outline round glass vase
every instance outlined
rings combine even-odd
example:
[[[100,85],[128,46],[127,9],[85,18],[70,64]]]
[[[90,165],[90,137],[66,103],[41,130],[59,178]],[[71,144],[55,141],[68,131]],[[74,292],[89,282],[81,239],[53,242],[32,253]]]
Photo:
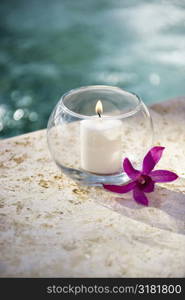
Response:
[[[140,168],[144,156],[152,145],[153,137],[153,129],[151,116],[146,106],[137,95],[129,92],[117,87],[97,85],[78,88],[70,91],[63,95],[52,112],[48,122],[47,136],[49,149],[54,160],[58,167],[67,175],[71,178],[81,183],[89,185],[114,184],[122,184],[127,183],[129,179],[123,169],[122,165],[124,157],[128,157],[136,168]]]

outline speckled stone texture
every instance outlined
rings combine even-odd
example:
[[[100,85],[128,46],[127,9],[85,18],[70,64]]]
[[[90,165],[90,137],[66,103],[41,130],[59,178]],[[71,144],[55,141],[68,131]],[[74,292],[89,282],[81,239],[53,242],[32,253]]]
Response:
[[[117,277],[185,277],[185,98],[181,98],[153,105],[151,111],[155,126],[155,145],[162,145],[167,147],[158,167],[176,171],[181,178],[172,183],[159,185],[154,194],[149,194],[151,207],[141,207],[132,201],[130,194],[117,196],[100,188],[80,186],[68,178],[58,170],[51,158],[47,147],[45,130],[0,141],[0,212],[1,216],[0,239],[0,271],[1,277]]]

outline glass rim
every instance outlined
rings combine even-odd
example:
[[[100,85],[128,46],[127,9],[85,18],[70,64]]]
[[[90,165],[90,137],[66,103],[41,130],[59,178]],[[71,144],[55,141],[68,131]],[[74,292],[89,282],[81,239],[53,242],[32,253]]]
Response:
[[[93,115],[91,116],[86,115],[77,113],[69,109],[64,103],[64,99],[75,92],[84,90],[93,89],[99,89],[104,88],[124,92],[133,96],[135,96],[137,103],[134,109],[133,109],[128,112],[117,115],[109,116],[103,116],[104,118],[113,120],[116,119],[122,119],[127,118],[134,115],[140,110],[141,104],[142,103],[144,104],[140,97],[136,94],[133,92],[128,91],[116,86],[104,85],[87,85],[89,86],[84,86],[77,88],[72,89],[67,92],[63,94],[59,101],[61,104],[65,112],[77,118],[82,119],[91,119],[95,117]]]

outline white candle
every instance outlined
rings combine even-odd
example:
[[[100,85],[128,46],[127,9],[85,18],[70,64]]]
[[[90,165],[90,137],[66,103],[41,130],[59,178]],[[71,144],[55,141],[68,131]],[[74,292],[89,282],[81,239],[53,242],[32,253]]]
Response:
[[[80,127],[81,155],[81,168],[89,172],[97,174],[115,174],[121,170],[122,158],[121,136],[122,124],[120,120],[114,120],[106,119],[106,117],[101,116],[101,117],[95,116],[94,118],[86,120],[81,121]],[[100,116],[101,110],[95,110]]]

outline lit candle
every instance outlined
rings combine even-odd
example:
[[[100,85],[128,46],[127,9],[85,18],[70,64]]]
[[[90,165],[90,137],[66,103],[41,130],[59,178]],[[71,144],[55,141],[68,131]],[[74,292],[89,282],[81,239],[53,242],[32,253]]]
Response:
[[[112,120],[102,116],[103,111],[103,107],[101,101],[99,100],[96,105],[95,112],[96,110],[97,115],[91,119],[81,121],[80,128],[81,155],[81,168],[89,172],[97,174],[115,174],[121,170],[122,157],[121,136],[122,124],[120,120]]]

